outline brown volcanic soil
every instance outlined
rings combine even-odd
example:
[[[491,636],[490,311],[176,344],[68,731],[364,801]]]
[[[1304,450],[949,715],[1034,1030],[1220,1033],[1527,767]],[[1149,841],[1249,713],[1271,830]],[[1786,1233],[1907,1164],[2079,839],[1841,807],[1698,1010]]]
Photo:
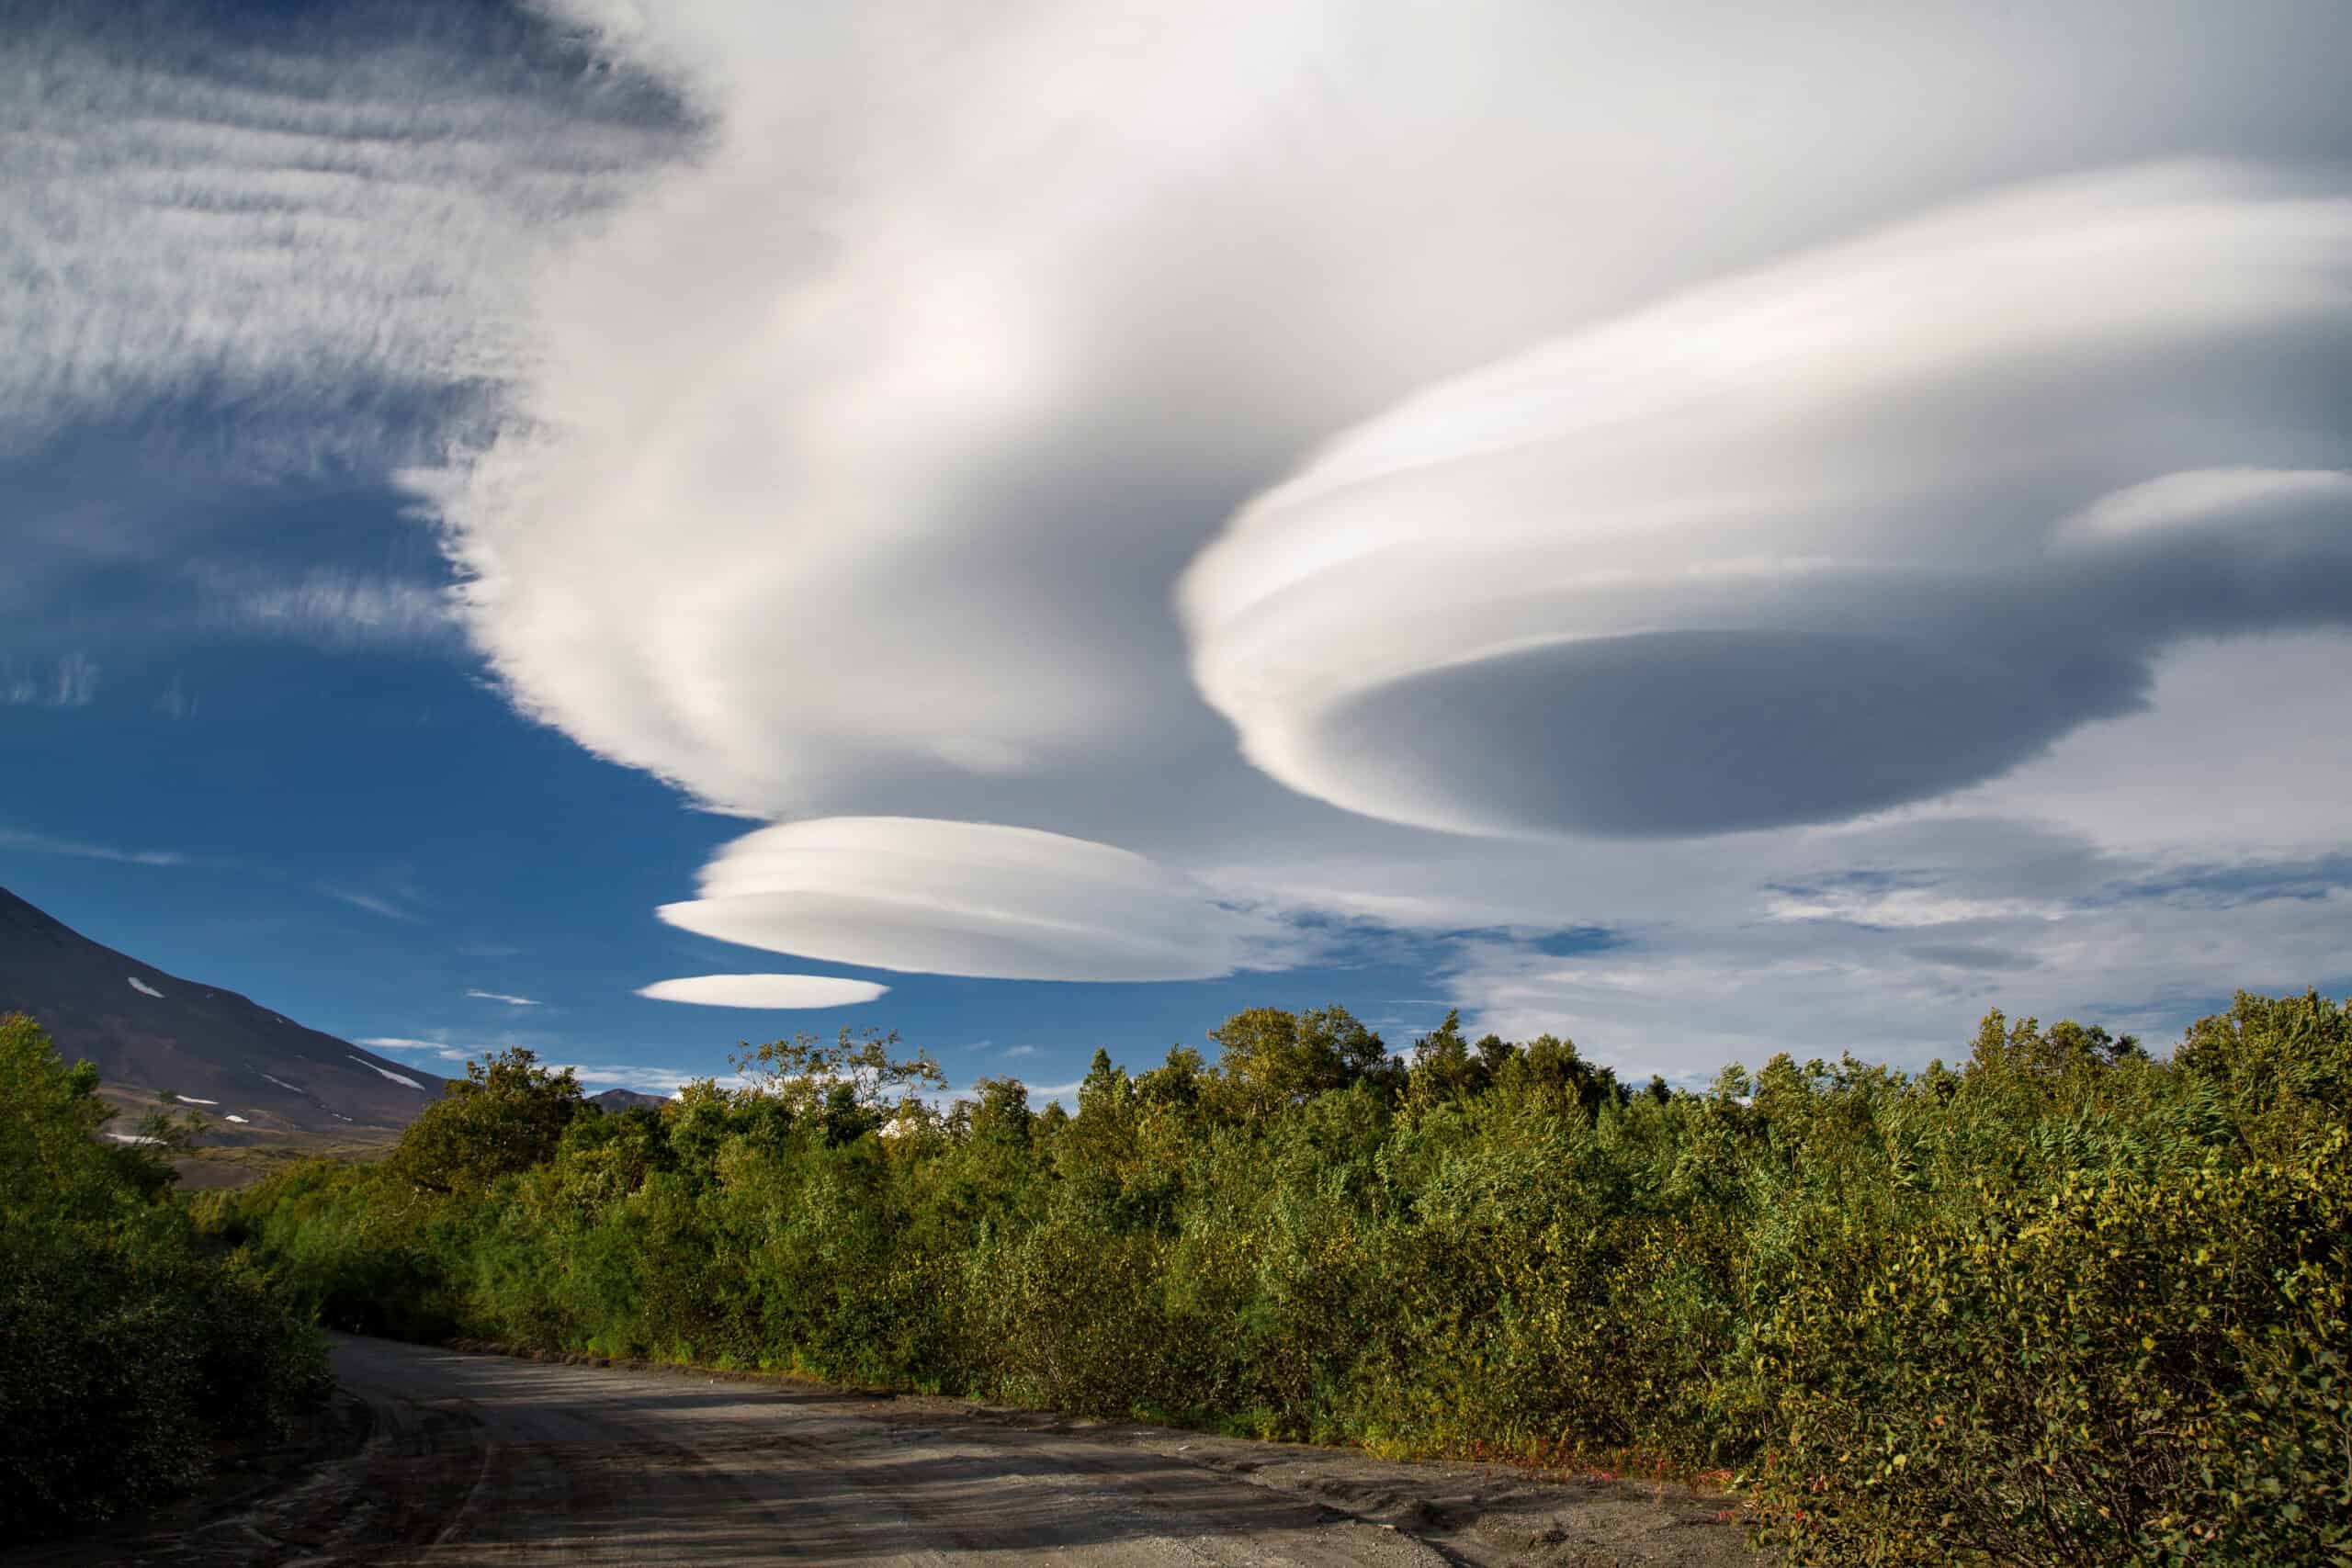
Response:
[[[1681,1486],[1545,1478],[1491,1465],[1386,1463],[1351,1453],[979,1408],[951,1399],[885,1397],[767,1379],[641,1368],[559,1364],[338,1337],[334,1361],[365,1438],[276,1489],[211,1511],[40,1551],[0,1555],[1,1564],[450,1564],[506,1562],[927,1564],[1052,1560],[1080,1564],[1601,1565],[1759,1568],[1723,1496]]]

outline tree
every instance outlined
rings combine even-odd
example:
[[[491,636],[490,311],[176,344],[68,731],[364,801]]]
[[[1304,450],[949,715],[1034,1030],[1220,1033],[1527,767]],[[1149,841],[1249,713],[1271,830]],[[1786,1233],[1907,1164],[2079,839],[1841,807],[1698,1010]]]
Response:
[[[466,1078],[454,1080],[403,1134],[387,1167],[417,1189],[446,1193],[480,1190],[504,1175],[521,1172],[551,1158],[573,1118],[596,1112],[583,1100],[572,1068],[557,1071],[537,1066],[536,1054],[515,1046],[490,1059],[468,1062]]]
[[[2101,1025],[2084,1026],[2065,1019],[2042,1031],[2033,1017],[2009,1023],[1999,1010],[1994,1010],[1981,1021],[1970,1071],[1997,1079],[2013,1077],[2052,1078],[2146,1058],[2147,1054],[2135,1035],[2114,1036]]]
[[[1341,1007],[1334,1006],[1298,1013],[1261,1006],[1237,1013],[1209,1034],[1221,1049],[1209,1096],[1217,1111],[1239,1121],[1267,1121],[1288,1107],[1329,1090],[1344,1089],[1363,1078],[1391,1077],[1391,1060],[1380,1037]]]
[[[898,1032],[857,1031],[845,1024],[833,1043],[826,1043],[811,1032],[755,1046],[745,1044],[733,1056],[733,1065],[746,1082],[745,1096],[778,1101],[797,1117],[822,1113],[837,1143],[880,1125],[919,1089],[944,1090],[948,1080],[927,1051],[902,1059],[895,1055],[901,1041]]]
[[[1036,1117],[1030,1108],[1027,1089],[1017,1077],[982,1077],[974,1086],[978,1097],[969,1118],[969,1134],[975,1142],[1026,1151],[1030,1145]]]
[[[1417,1041],[1408,1088],[1408,1099],[1417,1110],[1475,1095],[1486,1087],[1489,1075],[1488,1060],[1474,1052],[1462,1032],[1459,1010],[1450,1010],[1440,1028]]]
[[[1171,1047],[1162,1066],[1140,1076],[1136,1081],[1136,1100],[1145,1107],[1167,1111],[1188,1111],[1198,1106],[1201,1100],[1205,1072],[1204,1059],[1199,1052],[1181,1045]]]
[[[1605,1104],[1629,1098],[1611,1069],[1587,1062],[1580,1056],[1573,1041],[1546,1033],[1521,1046],[1505,1046],[1499,1054],[1487,1048],[1493,1035],[1479,1043],[1479,1056],[1495,1088],[1507,1098],[1537,1103],[1556,1115],[1577,1106],[1589,1120]],[[1654,1091],[1653,1098],[1668,1098]]]

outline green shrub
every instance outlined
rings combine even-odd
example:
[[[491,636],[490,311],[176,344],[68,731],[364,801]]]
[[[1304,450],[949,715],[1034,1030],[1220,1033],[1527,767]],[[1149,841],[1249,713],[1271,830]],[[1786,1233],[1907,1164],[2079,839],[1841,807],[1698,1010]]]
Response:
[[[126,1160],[96,1139],[107,1114],[87,1065],[68,1070],[30,1019],[0,1018],[0,1537],[24,1540],[152,1503],[199,1483],[219,1442],[272,1439],[329,1390],[322,1345],[277,1291],[244,1260],[217,1258],[201,1247],[182,1204],[168,1192],[167,1170]]]

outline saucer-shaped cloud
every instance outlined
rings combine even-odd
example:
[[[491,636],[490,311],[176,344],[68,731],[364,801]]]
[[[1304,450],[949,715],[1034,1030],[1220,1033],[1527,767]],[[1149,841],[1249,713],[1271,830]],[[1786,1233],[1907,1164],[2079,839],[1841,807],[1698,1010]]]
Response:
[[[719,940],[827,961],[884,969],[1000,978],[1097,981],[1174,980],[1221,976],[1269,955],[1280,938],[1273,922],[1216,904],[1199,885],[1141,856],[1107,845],[1039,830],[997,825],[879,817],[823,818],[766,828],[728,844],[700,873],[698,899],[662,906],[658,915],[671,925]]]
[[[1198,687],[1237,726],[1249,758],[1294,789],[1374,817],[1457,830],[1677,836],[1834,819],[1939,795],[2002,773],[2086,721],[2132,711],[2145,700],[2152,655],[2175,639],[2340,621],[2352,612],[2352,200],[2229,167],[2167,165],[2010,191],[1664,301],[1427,391],[1330,445],[1299,474],[1247,506],[1180,587]]]
[[[648,998],[700,1005],[773,1010],[832,1008],[872,1002],[890,988],[878,983],[846,977],[797,974],[719,974],[674,978],[642,987],[636,994]]]

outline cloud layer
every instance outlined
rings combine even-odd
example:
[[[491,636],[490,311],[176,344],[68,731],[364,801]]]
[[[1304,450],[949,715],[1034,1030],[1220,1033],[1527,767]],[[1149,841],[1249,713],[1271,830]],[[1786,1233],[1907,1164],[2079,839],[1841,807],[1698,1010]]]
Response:
[[[1282,2],[1166,11],[1022,5],[974,32],[819,6],[781,13],[688,1],[661,7],[571,6],[620,58],[666,74],[709,121],[696,155],[550,259],[528,304],[526,368],[493,438],[424,486],[450,529],[477,637],[524,706],[605,756],[665,776],[705,802],[759,818],[878,810],[1075,827],[1061,799],[1125,787],[1152,813],[1220,741],[1189,691],[1170,587],[1234,508],[1334,434],[1445,378],[1647,300],[2034,177],[2213,148],[2263,163],[2351,150],[2323,58],[2352,25],[2323,4],[2273,7],[2260,27],[2194,5],[1917,6],[1875,15],[1728,17],[1709,5],[1474,5],[1444,14]],[[1762,511],[1746,547],[1614,569],[1720,570],[1715,595],[1770,597],[1798,538],[1855,572],[1840,600],[1939,604],[1959,547],[1924,513],[2073,504],[2162,473],[2107,409],[2080,461],[2004,399],[2041,355],[2110,356],[2180,322],[2215,342],[2240,304],[2267,332],[2294,306],[2243,299],[2276,240],[2293,291],[2324,265],[2284,201],[2269,235],[2231,226],[2241,192],[2175,188],[2152,175],[1991,203],[1634,317],[1586,354],[1588,383],[1647,350],[1666,355],[1574,419],[1626,421],[1643,443],[1604,475],[1530,456],[1529,484],[1607,479],[1610,494],[1545,497],[1541,551],[1682,479],[1693,456],[1738,465],[1687,507]],[[2058,694],[2015,725],[1995,714],[2020,685],[2011,663],[1951,660],[1949,637],[1766,645],[1685,639],[1569,657],[1553,604],[1512,675],[1561,688],[1572,720],[1613,728],[1626,656],[1699,693],[1730,678],[1784,692],[1865,658],[1871,681],[1797,706],[1798,729],[1849,696],[1881,724],[1926,694],[1959,702],[1946,754],[1826,794],[1780,760],[1743,813],[1755,821],[1824,814],[1995,772],[2086,715],[2129,706],[2142,675],[2132,654],[2067,649]],[[1477,695],[1422,665],[1385,687],[1396,705],[1323,714],[1335,748],[1477,705]],[[1512,527],[1486,505],[1421,607],[1374,598],[1361,621],[1441,620],[1451,581],[1495,578]],[[1600,786],[1589,817],[1619,832],[1700,823],[1702,803]],[[1370,801],[1417,818],[1557,818],[1550,804]],[[1971,424],[1985,443],[2029,438],[2026,473],[1951,473]],[[2249,412],[2230,359],[2185,414],[2210,421]],[[2221,300],[2143,274],[2106,288],[2130,262],[2180,259]],[[1645,765],[1668,781],[1714,758],[1663,733]],[[1860,423],[1890,445],[1868,452],[1838,423],[1882,380],[1895,400]],[[1693,429],[1640,409],[1703,396],[1711,375],[1747,410],[1686,406]],[[2084,363],[2052,378],[2057,392],[2113,390],[2111,367]],[[1944,242],[1996,265],[1985,283],[1924,253]],[[1820,573],[1778,591],[1784,623],[1817,599]],[[2233,451],[2187,465],[2342,466]],[[1006,781],[1040,781],[1050,808],[1006,807]],[[2036,254],[2068,233],[2118,256]],[[1826,432],[1835,448],[1816,457],[1784,444]],[[1128,829],[1087,819],[1087,835],[1137,843]],[[1465,718],[1482,737],[1522,716]]]
[[[810,958],[876,968],[989,977],[1096,981],[1189,979],[1281,963],[1281,932],[1271,923],[1217,905],[1191,880],[1114,847],[1033,829],[910,818],[840,817],[763,829],[729,843],[702,870],[699,898],[661,907],[663,921],[704,936]]]
[[[2170,166],[2031,187],[1937,214],[1603,323],[1427,392],[1332,444],[1303,472],[1253,502],[1184,581],[1196,676],[1258,764],[1297,789],[1351,809],[1430,828],[1624,835],[1698,833],[1829,820],[1942,795],[2003,773],[2086,721],[2131,711],[2145,699],[2150,655],[2172,640],[2352,618],[2352,434],[2331,415],[2352,389],[2352,199],[2222,169]]]
[[[82,418],[120,422],[164,401],[235,409],[230,461],[249,470],[433,451],[438,411],[484,392],[520,371],[522,297],[534,264],[568,225],[608,205],[629,179],[677,149],[677,118],[641,74],[590,73],[543,24],[491,7],[339,4],[256,20],[229,8],[135,2],[119,6],[36,5],[13,12],[0,62],[0,256],[13,296],[0,321],[0,455],[27,448]]]
[[[1481,6],[1448,17],[1274,4],[1165,17],[1038,4],[959,37],[815,6],[791,17],[688,4],[568,8],[619,56],[677,84],[710,128],[695,156],[553,259],[528,308],[529,366],[492,439],[420,485],[447,525],[472,633],[526,712],[716,807],[758,818],[897,812],[896,824],[823,846],[759,834],[722,855],[673,923],[783,952],[912,971],[1087,978],[1220,973],[1265,942],[1191,912],[1221,901],[1444,931],[1501,908],[1526,925],[1640,925],[1721,953],[1697,903],[1656,895],[1653,879],[1707,888],[1724,860],[1625,860],[1593,847],[1474,852],[1283,798],[1230,752],[1315,799],[1411,826],[1547,836],[1736,834],[1759,886],[1786,867],[1758,835],[1987,788],[2070,738],[2142,712],[2181,639],[2324,622],[2335,614],[2344,208],[2328,176],[2270,173],[2352,151],[2323,55],[2352,23],[2323,6],[2278,6],[2255,26],[2189,5],[1737,18],[1703,6]],[[963,842],[972,820],[1057,829],[1105,843],[1010,856]],[[1159,860],[1139,896],[1113,842]]]

